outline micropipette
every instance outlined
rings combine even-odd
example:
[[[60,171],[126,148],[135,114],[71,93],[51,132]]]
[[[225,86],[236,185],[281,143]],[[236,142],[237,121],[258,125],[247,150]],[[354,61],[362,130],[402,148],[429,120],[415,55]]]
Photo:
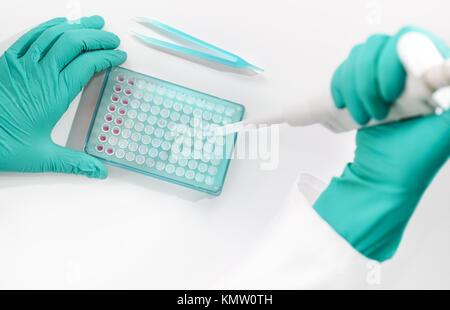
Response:
[[[425,35],[415,32],[410,32],[400,38],[397,47],[398,54],[407,74],[406,85],[402,96],[393,104],[387,117],[381,121],[372,120],[364,127],[368,127],[441,112],[450,108],[450,88],[449,83],[450,61],[445,61],[435,46]],[[314,124],[321,124],[336,133],[357,129],[363,127],[354,121],[347,109],[337,109],[334,104],[329,91],[321,98],[311,99],[301,103],[291,102],[284,104],[282,112],[268,115],[262,115],[258,117],[222,127],[220,131],[226,133],[241,131],[248,125],[268,125],[286,123],[292,126],[306,126]]]

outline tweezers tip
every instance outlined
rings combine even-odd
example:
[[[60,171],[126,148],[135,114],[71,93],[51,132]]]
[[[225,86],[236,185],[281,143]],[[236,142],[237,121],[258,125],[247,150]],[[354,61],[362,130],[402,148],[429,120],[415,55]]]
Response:
[[[250,68],[256,71],[260,72],[264,72],[264,69],[251,64],[249,64]]]
[[[141,35],[136,32],[131,30],[127,32],[129,33],[129,34],[133,36],[139,37]]]
[[[138,23],[148,25],[152,25],[159,24],[161,23],[156,20],[151,18],[143,17],[134,17],[133,20]]]
[[[138,16],[134,17],[133,16],[132,20],[138,23],[146,23],[148,22],[148,18],[142,17],[136,17]]]
[[[145,36],[134,31],[129,31],[129,34],[134,37],[138,39],[139,40],[143,40],[141,41],[147,42],[148,40],[149,39]]]

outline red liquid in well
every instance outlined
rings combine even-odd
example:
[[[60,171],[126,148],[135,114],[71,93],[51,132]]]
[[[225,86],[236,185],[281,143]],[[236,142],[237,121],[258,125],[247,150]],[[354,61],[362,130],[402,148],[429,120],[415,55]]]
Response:
[[[120,110],[119,113],[123,115],[124,113],[125,115],[125,110]]]
[[[131,93],[131,91],[130,90],[126,90],[125,93],[125,94],[130,95]]]
[[[102,141],[106,141],[106,137],[105,136],[101,136],[100,139]]]
[[[129,83],[128,81],[129,85],[133,86],[134,85],[134,81],[129,81]]]
[[[122,120],[121,119],[117,119],[116,122],[118,125],[122,124]]]
[[[114,89],[118,92],[122,91],[121,90],[121,88],[117,87]]]
[[[119,132],[119,130],[118,129],[114,129],[113,132],[114,134],[118,134]]]
[[[117,97],[113,97],[113,101],[116,102],[118,101],[118,98]]]
[[[106,120],[108,121],[112,121],[112,117],[111,116],[107,116]]]
[[[107,153],[110,154],[114,153],[113,152],[113,150],[111,149],[107,149]]]
[[[108,126],[104,126],[103,129],[104,131],[108,131],[109,129],[109,127]]]
[[[103,150],[103,146],[98,146],[97,149],[98,151],[102,151]]]
[[[128,100],[124,99],[123,101],[122,99],[122,103],[126,105],[128,104]]]
[[[109,107],[109,110],[112,112],[116,111],[115,110],[115,108],[113,107]]]

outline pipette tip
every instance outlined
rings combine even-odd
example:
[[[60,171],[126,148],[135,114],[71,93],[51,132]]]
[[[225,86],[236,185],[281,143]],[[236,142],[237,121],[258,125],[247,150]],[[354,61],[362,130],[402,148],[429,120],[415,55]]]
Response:
[[[216,128],[215,133],[217,135],[221,135],[223,136],[243,131],[247,131],[249,130],[256,129],[256,125],[254,126],[246,127],[247,125],[252,124],[252,120],[245,120],[243,121],[238,122],[230,124],[229,124]]]

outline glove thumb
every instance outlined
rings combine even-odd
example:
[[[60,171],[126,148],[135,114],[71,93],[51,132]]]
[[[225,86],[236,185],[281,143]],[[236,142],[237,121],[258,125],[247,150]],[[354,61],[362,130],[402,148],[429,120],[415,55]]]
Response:
[[[97,159],[91,156],[81,152],[54,144],[53,145],[51,154],[48,158],[46,166],[43,170],[59,173],[63,173],[80,175],[84,175],[90,178],[95,178],[106,179],[108,172],[104,164]]]

